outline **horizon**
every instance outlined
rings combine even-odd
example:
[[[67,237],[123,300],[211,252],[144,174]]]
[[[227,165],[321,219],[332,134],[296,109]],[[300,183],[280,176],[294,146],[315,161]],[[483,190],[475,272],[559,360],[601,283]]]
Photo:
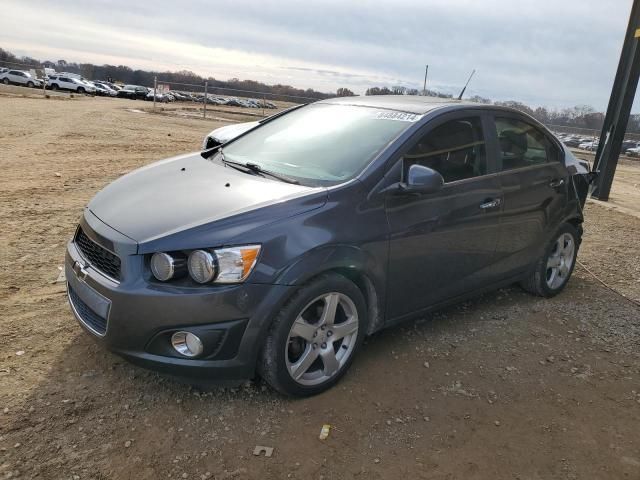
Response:
[[[606,110],[631,6],[631,0],[613,0],[613,6],[594,1],[570,0],[558,6],[551,0],[520,5],[517,12],[504,0],[490,0],[479,6],[470,0],[431,0],[427,5],[406,0],[391,7],[383,3],[341,5],[335,0],[309,6],[311,12],[341,8],[340,15],[301,15],[288,0],[257,5],[245,0],[218,2],[218,8],[193,0],[178,12],[163,13],[164,0],[150,9],[130,4],[98,2],[81,11],[66,12],[70,0],[20,2],[9,0],[0,19],[0,44],[13,54],[45,60],[128,66],[133,69],[171,71],[188,70],[206,78],[255,80],[271,85],[279,83],[332,94],[341,86],[361,95],[372,86],[422,88],[425,64],[429,64],[428,89],[457,96],[473,68],[477,71],[465,95],[477,95],[496,101],[514,100],[530,106],[559,110],[577,105],[589,105],[601,112]],[[203,7],[216,20],[212,29],[184,28],[184,25],[196,25]],[[317,17],[326,20],[318,26]]]

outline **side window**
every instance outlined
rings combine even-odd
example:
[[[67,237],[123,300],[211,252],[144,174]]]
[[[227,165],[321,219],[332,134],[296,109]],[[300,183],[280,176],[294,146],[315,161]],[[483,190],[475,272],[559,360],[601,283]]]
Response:
[[[546,136],[534,126],[516,119],[497,116],[495,120],[500,151],[502,170],[508,170],[547,163],[556,161],[558,157],[554,146]]]
[[[422,137],[412,149],[404,155],[404,171],[405,177],[410,165],[419,164],[430,168],[440,173],[446,182],[452,182],[487,174],[487,164],[485,142],[480,117],[470,117],[449,121],[437,127]]]

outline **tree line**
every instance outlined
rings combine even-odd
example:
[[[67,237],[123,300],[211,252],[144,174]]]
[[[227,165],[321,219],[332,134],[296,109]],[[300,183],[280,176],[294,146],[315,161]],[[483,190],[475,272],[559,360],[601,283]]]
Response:
[[[122,65],[97,65],[89,63],[76,63],[63,60],[51,61],[42,61],[26,56],[20,57],[0,48],[0,66],[19,68],[40,68],[47,67],[78,74],[89,79],[111,80],[115,82],[148,86],[153,86],[154,77],[158,77],[158,82],[179,83],[197,85],[203,90],[204,82],[208,80],[209,90],[212,93],[228,91],[237,96],[242,96],[242,92],[236,92],[232,90],[246,90],[252,92],[250,96],[268,95],[272,99],[286,100],[290,97],[303,97],[310,100],[318,100],[336,96],[341,97],[356,95],[353,91],[347,88],[340,88],[333,94],[317,91],[313,89],[302,89],[287,85],[279,84],[271,85],[253,80],[241,80],[237,78],[226,80],[220,80],[213,77],[204,77],[188,70],[173,72],[146,71]],[[529,114],[544,124],[597,130],[601,129],[604,119],[604,114],[587,105],[582,105],[561,109],[551,109],[544,107],[535,108],[514,100],[504,101],[496,101],[476,95],[466,99],[472,102],[508,106]],[[422,95],[422,90],[401,86],[373,86],[366,90],[365,95]],[[626,131],[630,133],[640,133],[640,114],[632,114]],[[425,95],[442,98],[453,98],[452,94],[427,89]]]
[[[204,81],[208,82],[209,91],[214,93],[228,89],[231,94],[237,96],[243,96],[242,92],[236,92],[232,90],[246,90],[252,92],[249,96],[267,95],[269,99],[285,100],[289,97],[299,97],[312,100],[318,100],[336,96],[331,94],[317,91],[313,89],[301,89],[288,85],[280,84],[270,85],[253,80],[241,80],[237,78],[226,80],[220,80],[213,77],[204,77],[188,70],[183,70],[175,72],[165,71],[150,71],[132,68],[122,65],[97,65],[90,63],[78,63],[61,60],[52,61],[48,60],[42,61],[26,56],[18,57],[10,52],[0,48],[0,66],[28,69],[30,65],[34,69],[53,68],[57,71],[62,71],[78,74],[88,79],[111,81],[117,83],[140,85],[150,87],[154,86],[154,77],[158,78],[158,83],[179,83],[200,86],[196,91],[204,91]],[[182,87],[175,85],[174,89],[194,90],[187,87]]]
[[[542,123],[548,125],[597,130],[602,128],[604,120],[604,113],[598,112],[592,107],[588,105],[582,105],[561,109],[551,109],[544,107],[535,108],[514,100],[504,101],[496,101],[476,95],[465,99],[470,102],[510,107],[530,115]],[[398,86],[394,87],[371,87],[366,90],[365,95],[421,95],[420,90]],[[627,130],[630,133],[640,133],[640,114],[633,114],[630,118]],[[444,98],[453,98],[453,95],[427,89],[426,96]],[[339,90],[337,96],[341,96]]]

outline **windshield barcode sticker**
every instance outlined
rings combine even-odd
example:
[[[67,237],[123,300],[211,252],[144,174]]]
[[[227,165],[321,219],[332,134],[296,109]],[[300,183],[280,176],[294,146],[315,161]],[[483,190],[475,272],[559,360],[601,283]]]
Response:
[[[418,120],[421,116],[421,115],[410,113],[394,111],[383,111],[377,113],[376,119],[395,120],[400,121],[413,122]]]

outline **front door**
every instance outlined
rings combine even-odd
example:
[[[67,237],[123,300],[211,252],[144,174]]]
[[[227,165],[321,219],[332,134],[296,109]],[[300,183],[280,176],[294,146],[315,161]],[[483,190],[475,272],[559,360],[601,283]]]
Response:
[[[495,167],[489,162],[484,133],[489,117],[477,115],[460,114],[444,117],[427,130],[406,152],[401,159],[403,176],[411,164],[418,163],[442,173],[445,183],[441,191],[431,194],[402,196],[389,194],[386,200],[386,209],[390,230],[387,319],[394,320],[482,286],[492,278],[498,238],[502,199],[500,183],[493,171]]]

